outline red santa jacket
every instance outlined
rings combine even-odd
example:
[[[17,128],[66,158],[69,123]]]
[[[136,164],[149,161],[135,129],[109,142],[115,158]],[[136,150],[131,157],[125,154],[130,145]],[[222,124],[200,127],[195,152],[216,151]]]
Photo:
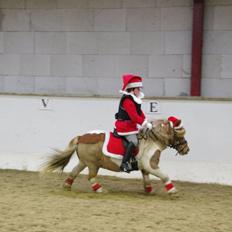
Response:
[[[122,135],[137,134],[139,130],[137,126],[137,124],[141,125],[142,126],[145,122],[146,121],[144,113],[141,108],[141,103],[142,103],[141,99],[135,97],[134,95],[130,94],[124,94],[121,99],[118,112],[115,116],[117,120],[116,119],[115,126],[116,130],[119,135]]]

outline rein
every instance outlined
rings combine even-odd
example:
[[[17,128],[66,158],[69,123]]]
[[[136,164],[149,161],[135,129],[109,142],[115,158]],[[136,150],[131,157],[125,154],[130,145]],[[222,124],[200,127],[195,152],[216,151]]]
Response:
[[[153,142],[157,141],[161,143],[162,143],[155,133],[154,134],[153,130],[146,129],[146,130],[139,134],[138,137],[139,140],[144,140],[142,139],[147,140],[148,138],[152,138],[150,139],[153,140]]]
[[[159,140],[158,139],[156,135],[152,130],[146,129],[146,130],[138,135],[138,139],[141,140],[143,139],[146,140],[150,137],[153,141]]]
[[[158,140],[158,139],[157,135],[152,131],[154,130],[150,130],[149,132],[148,130],[148,133],[151,139],[154,141]]]
[[[143,130],[142,132],[138,134],[138,140],[144,140],[142,139],[147,140],[148,138],[148,134],[147,136],[148,132],[147,134],[148,130],[147,128],[145,132]]]

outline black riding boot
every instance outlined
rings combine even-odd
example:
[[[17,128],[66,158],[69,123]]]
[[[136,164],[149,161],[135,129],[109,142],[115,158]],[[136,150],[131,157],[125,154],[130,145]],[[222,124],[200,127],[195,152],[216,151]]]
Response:
[[[134,151],[135,145],[131,142],[129,142],[126,148],[126,152],[124,156],[123,157],[122,162],[120,168],[123,171],[128,173],[133,170],[131,165],[130,162],[129,162],[132,155],[133,149]]]

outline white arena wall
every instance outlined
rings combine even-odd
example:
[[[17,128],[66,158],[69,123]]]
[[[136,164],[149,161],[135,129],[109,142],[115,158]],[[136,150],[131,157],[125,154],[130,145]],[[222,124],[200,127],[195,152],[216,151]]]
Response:
[[[52,152],[52,148],[63,149],[72,137],[96,129],[109,131],[112,130],[114,122],[114,113],[117,111],[119,98],[94,98],[62,97],[27,96],[9,95],[0,95],[0,168],[38,171],[41,164],[46,157]],[[208,183],[216,183],[232,185],[232,165],[231,142],[232,120],[231,121],[232,109],[232,101],[173,99],[160,99],[154,100],[145,98],[143,108],[149,119],[156,119],[166,117],[173,115],[182,118],[184,124],[187,131],[186,137],[189,143],[190,149],[190,153],[185,157],[175,156],[176,152],[171,149],[164,151],[161,157],[160,167],[165,172],[174,180]],[[141,178],[140,172],[134,172],[130,174],[122,173],[115,173],[104,170],[100,170],[100,174],[111,175],[128,178]],[[64,171],[70,171],[77,161],[75,155]],[[153,112],[150,112],[151,104],[153,104]]]

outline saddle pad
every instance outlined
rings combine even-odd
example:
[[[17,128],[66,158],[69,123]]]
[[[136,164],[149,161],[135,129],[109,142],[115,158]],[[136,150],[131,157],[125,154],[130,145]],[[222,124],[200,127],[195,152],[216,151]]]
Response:
[[[78,142],[84,144],[95,144],[101,141],[103,142],[105,139],[105,133],[101,133],[99,134],[95,133],[91,134],[93,133],[89,133],[85,134],[81,136],[78,137]]]
[[[125,148],[123,144],[123,140],[120,138],[115,137],[112,132],[105,134],[105,139],[102,150],[103,154],[105,154],[107,156],[119,159],[123,159],[122,158],[125,153]]]

